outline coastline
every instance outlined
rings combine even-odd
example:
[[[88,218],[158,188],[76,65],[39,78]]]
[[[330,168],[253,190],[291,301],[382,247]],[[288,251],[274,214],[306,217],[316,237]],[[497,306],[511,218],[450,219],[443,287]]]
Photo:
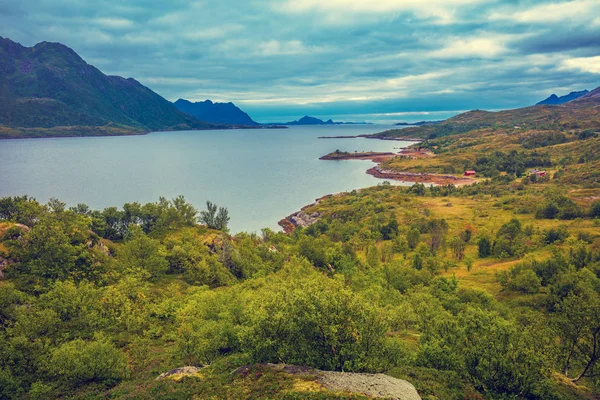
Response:
[[[478,181],[475,179],[446,174],[420,173],[385,170],[381,167],[381,163],[392,158],[398,157],[402,157],[415,159],[420,158],[429,158],[435,156],[431,151],[414,148],[410,145],[397,153],[387,152],[364,152],[348,153],[336,152],[328,154],[319,158],[321,160],[331,161],[346,160],[367,160],[372,161],[378,165],[367,170],[366,173],[380,179],[393,180],[408,183],[415,183],[437,185],[450,185],[461,186],[470,185]],[[318,204],[324,199],[344,194],[338,193],[336,194],[328,194],[317,199],[312,203],[303,207],[298,211],[293,213],[279,221],[277,225],[281,226],[286,234],[292,233],[297,227],[307,227],[318,221],[321,216],[319,212],[307,213],[308,209]],[[356,138],[362,136],[343,136],[341,137],[319,137],[322,138]],[[371,137],[372,139],[387,140],[400,140],[385,138]],[[421,141],[413,138],[409,140],[417,143]],[[410,141],[405,138],[401,138],[402,141]]]
[[[236,125],[217,125],[204,129],[166,129],[121,131],[116,130],[112,132],[105,129],[100,129],[103,127],[83,126],[43,128],[11,128],[0,126],[0,140],[37,139],[66,138],[112,137],[135,136],[141,136],[156,132],[200,131],[244,130],[249,129],[253,130],[290,129],[286,126],[280,125],[258,125],[254,126]],[[22,132],[40,132],[39,136],[35,134],[27,135]],[[78,131],[84,133],[71,133],[68,131]],[[60,133],[65,131],[65,134]],[[55,133],[48,133],[49,131]]]
[[[361,138],[381,140],[397,141],[420,142],[423,140],[419,139],[407,137],[395,137],[391,138],[374,136],[375,135],[361,134],[363,135],[350,136],[346,135],[336,136],[321,136],[317,139],[350,139]]]

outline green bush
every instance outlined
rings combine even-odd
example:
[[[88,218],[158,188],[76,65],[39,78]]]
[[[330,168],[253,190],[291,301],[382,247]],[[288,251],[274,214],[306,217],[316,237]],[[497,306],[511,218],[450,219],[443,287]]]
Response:
[[[50,373],[61,380],[74,385],[78,385],[93,382],[111,384],[117,383],[125,377],[127,372],[127,365],[125,357],[123,353],[106,340],[101,339],[88,342],[78,339],[73,341],[65,343],[53,350],[48,368]]]
[[[378,370],[387,360],[390,355],[386,350],[385,335],[387,328],[386,322],[376,309],[358,295],[353,293],[337,280],[331,279],[316,273],[305,266],[294,267],[295,271],[286,270],[284,274],[269,280],[267,286],[258,292],[248,311],[248,326],[243,330],[241,338],[243,347],[255,362],[281,362],[311,366],[325,370],[368,371]]]

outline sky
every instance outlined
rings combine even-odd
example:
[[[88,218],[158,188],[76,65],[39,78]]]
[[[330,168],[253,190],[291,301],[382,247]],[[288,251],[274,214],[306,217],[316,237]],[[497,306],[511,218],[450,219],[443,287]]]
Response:
[[[29,47],[41,41],[60,42],[74,49],[88,62],[108,74],[134,78],[171,101],[183,98],[194,101],[234,102],[259,122],[283,122],[309,115],[341,121],[395,122],[443,119],[463,111],[474,109],[498,110],[532,105],[553,93],[566,94],[573,90],[592,89],[600,86],[600,0],[376,0],[130,0],[30,0],[24,1],[0,0],[0,34]]]

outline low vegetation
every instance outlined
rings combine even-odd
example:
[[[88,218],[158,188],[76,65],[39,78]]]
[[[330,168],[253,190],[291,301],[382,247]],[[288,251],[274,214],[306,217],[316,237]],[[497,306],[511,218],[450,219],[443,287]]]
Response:
[[[568,118],[595,115],[595,109],[585,108],[550,119],[553,107],[541,107],[513,113],[467,113],[441,125],[420,127],[414,135],[437,135],[417,145],[432,150],[432,158],[397,157],[384,162],[386,169],[462,174],[468,168],[478,170],[479,183],[458,188],[452,185],[397,187],[384,183],[372,188],[327,197],[303,211],[320,217],[311,225],[286,234],[265,229],[259,234],[228,234],[229,212],[209,202],[200,212],[182,197],[92,211],[84,203],[70,208],[56,199],[44,205],[27,196],[0,198],[0,358],[0,398],[125,398],[146,399],[203,398],[364,399],[362,394],[325,392],[308,379],[281,374],[263,363],[287,363],[334,371],[381,372],[413,382],[423,399],[592,399],[600,396],[600,187],[600,142],[594,120]],[[160,374],[185,365],[204,368],[185,378],[154,380]],[[406,130],[383,135],[407,135]]]

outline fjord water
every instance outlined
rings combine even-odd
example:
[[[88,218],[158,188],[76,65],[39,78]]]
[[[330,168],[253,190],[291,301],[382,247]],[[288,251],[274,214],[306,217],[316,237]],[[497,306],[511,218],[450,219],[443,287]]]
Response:
[[[278,229],[277,221],[324,195],[377,185],[383,181],[364,173],[374,164],[369,161],[320,161],[319,157],[337,149],[344,151],[397,151],[411,143],[358,138],[354,139],[318,139],[319,136],[359,135],[380,132],[390,127],[373,125],[351,125],[347,126],[298,126],[283,130],[235,130],[213,131],[159,132],[141,136],[0,140],[0,197],[27,194],[42,202],[54,197],[72,205],[84,203],[95,209],[122,205],[127,202],[155,202],[161,196],[172,198],[181,194],[199,209],[204,209],[206,200],[228,207],[231,218],[230,227],[233,233],[242,231],[259,232],[263,228]]]

